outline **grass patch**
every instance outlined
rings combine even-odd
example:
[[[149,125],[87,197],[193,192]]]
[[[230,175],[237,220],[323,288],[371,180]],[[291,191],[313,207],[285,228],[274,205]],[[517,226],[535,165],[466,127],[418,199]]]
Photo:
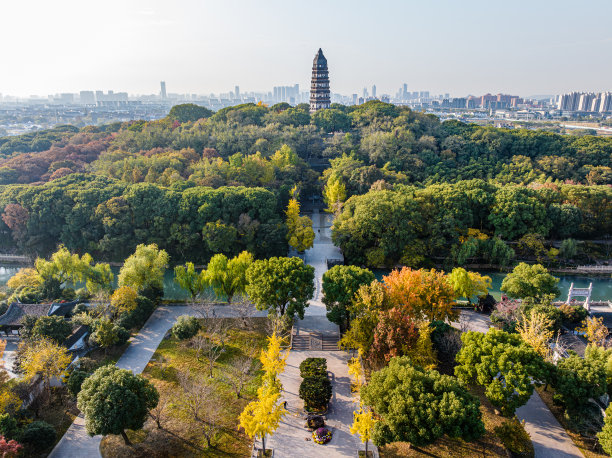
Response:
[[[555,393],[554,388],[548,387],[546,391],[541,387],[536,388],[541,398],[546,405],[565,430],[581,453],[587,458],[599,458],[608,457],[601,448],[597,439],[593,437],[586,437],[573,429],[565,415],[563,407],[553,404],[553,397]]]
[[[258,359],[261,349],[266,346],[266,328],[267,318],[252,318],[248,329],[242,329],[242,320],[235,318],[222,318],[229,327],[225,350],[215,364],[212,380],[215,392],[215,398],[223,407],[220,421],[221,429],[210,448],[206,448],[206,441],[202,433],[202,424],[180,409],[177,402],[182,392],[177,379],[178,372],[188,372],[195,376],[208,377],[208,362],[204,356],[197,360],[195,349],[190,346],[188,340],[180,341],[171,336],[163,340],[143,373],[157,388],[160,394],[160,403],[167,402],[167,407],[161,421],[161,430],[152,418],[147,421],[142,431],[127,433],[134,445],[130,447],[126,446],[121,436],[108,435],[103,440],[100,449],[103,457],[165,457],[170,456],[195,457],[248,456],[253,442],[238,427],[238,417],[248,402],[254,398],[261,381],[261,371],[254,372],[241,394],[241,398],[237,398],[231,386],[224,381],[229,375],[229,368],[233,359],[240,356],[248,356],[254,360]],[[206,336],[207,320],[202,319],[203,332]]]
[[[416,447],[404,442],[391,443],[379,448],[380,458],[420,457],[431,456],[447,458],[461,457],[470,458],[475,456],[490,457],[506,456],[506,449],[502,441],[495,433],[495,429],[501,427],[508,419],[495,413],[495,409],[486,398],[481,386],[470,387],[470,392],[480,400],[482,417],[486,432],[480,439],[472,442],[466,442],[460,439],[454,439],[444,436],[432,444],[422,447]],[[531,445],[531,455],[525,456],[533,456],[533,448]]]

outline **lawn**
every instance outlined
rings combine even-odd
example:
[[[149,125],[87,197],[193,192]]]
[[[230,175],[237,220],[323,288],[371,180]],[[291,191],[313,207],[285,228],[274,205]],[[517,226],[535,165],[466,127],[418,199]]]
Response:
[[[553,404],[554,389],[548,387],[546,391],[542,388],[537,389],[540,396],[544,402],[562,426],[583,455],[587,458],[598,458],[609,457],[601,449],[597,440],[596,439],[584,436],[570,428],[568,421],[565,417],[563,407]]]
[[[472,442],[466,442],[460,439],[452,439],[445,436],[439,439],[434,443],[424,447],[415,447],[403,442],[392,443],[378,449],[381,458],[420,457],[430,456],[441,457],[472,457],[476,456],[487,457],[507,456],[505,447],[494,431],[496,427],[501,426],[507,419],[495,413],[495,409],[486,398],[481,387],[470,387],[471,393],[478,397],[481,404],[480,408],[486,432],[480,439]],[[529,443],[531,454],[525,456],[533,456],[533,448]]]
[[[166,403],[167,407],[162,417],[161,430],[151,418],[147,421],[142,431],[129,431],[128,435],[134,444],[132,447],[125,446],[121,437],[110,435],[104,438],[101,445],[102,455],[106,457],[125,456],[135,457],[142,456],[152,457],[173,456],[199,457],[236,456],[248,456],[253,442],[238,427],[238,417],[247,403],[255,397],[257,388],[261,382],[261,370],[254,371],[239,398],[225,380],[229,377],[229,367],[233,359],[242,356],[247,356],[253,359],[256,365],[261,349],[266,346],[266,334],[267,318],[253,318],[248,329],[242,329],[242,320],[231,318],[223,319],[229,329],[224,351],[216,362],[211,380],[214,391],[214,398],[221,406],[220,431],[214,439],[211,447],[207,448],[205,438],[202,432],[203,424],[195,419],[180,407],[181,388],[178,381],[178,374],[187,372],[196,377],[208,378],[208,360],[203,356],[196,358],[196,350],[189,345],[189,340],[183,341],[170,337],[163,340],[143,373],[157,388],[160,394],[160,404]],[[199,331],[205,335],[207,320],[201,320],[204,331]]]

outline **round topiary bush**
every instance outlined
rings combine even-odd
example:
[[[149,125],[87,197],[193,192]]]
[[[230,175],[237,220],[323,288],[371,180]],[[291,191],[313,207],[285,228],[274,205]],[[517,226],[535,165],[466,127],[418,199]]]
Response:
[[[304,378],[299,389],[299,396],[304,402],[304,406],[307,411],[314,412],[326,410],[332,395],[332,386],[330,380],[325,376],[318,375]]]
[[[306,358],[299,366],[300,370],[300,374],[302,378],[314,376],[327,376],[327,364],[325,358]]]
[[[48,423],[43,421],[34,421],[27,426],[22,433],[20,442],[22,443],[32,450],[39,452],[43,451],[50,447],[54,444],[56,437],[56,432],[54,427]]]
[[[176,338],[180,340],[188,339],[196,335],[199,329],[200,329],[200,325],[198,321],[195,317],[191,317],[187,315],[179,316],[176,322],[172,328],[172,335]]]
[[[78,369],[76,369],[71,372],[66,381],[66,385],[70,393],[76,398],[81,389],[81,386],[83,382],[91,373]]]

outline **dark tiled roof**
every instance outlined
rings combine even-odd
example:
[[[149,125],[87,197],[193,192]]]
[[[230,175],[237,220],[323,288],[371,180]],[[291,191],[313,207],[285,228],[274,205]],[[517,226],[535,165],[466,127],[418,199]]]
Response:
[[[80,325],[66,340],[63,345],[69,349],[84,335],[88,333],[89,333],[90,329],[87,325]]]
[[[0,318],[0,326],[10,325],[15,326],[22,325],[23,320],[26,315],[37,316],[35,317],[46,316],[48,313],[50,308],[50,304],[30,304],[12,303],[4,314]]]
[[[67,316],[78,303],[80,301],[71,301],[73,302],[59,303],[54,303],[51,305],[49,315],[52,316]]]

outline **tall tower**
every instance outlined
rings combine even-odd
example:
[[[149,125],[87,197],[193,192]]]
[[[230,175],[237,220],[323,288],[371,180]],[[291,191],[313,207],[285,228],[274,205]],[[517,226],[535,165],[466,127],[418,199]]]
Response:
[[[165,81],[161,81],[160,84],[160,97],[163,101],[164,100],[167,98],[166,89],[166,85]]]
[[[321,49],[319,49],[313,61],[311,85],[310,98],[310,112],[313,113],[321,109],[325,109],[330,108],[330,90],[328,72],[327,61]]]

